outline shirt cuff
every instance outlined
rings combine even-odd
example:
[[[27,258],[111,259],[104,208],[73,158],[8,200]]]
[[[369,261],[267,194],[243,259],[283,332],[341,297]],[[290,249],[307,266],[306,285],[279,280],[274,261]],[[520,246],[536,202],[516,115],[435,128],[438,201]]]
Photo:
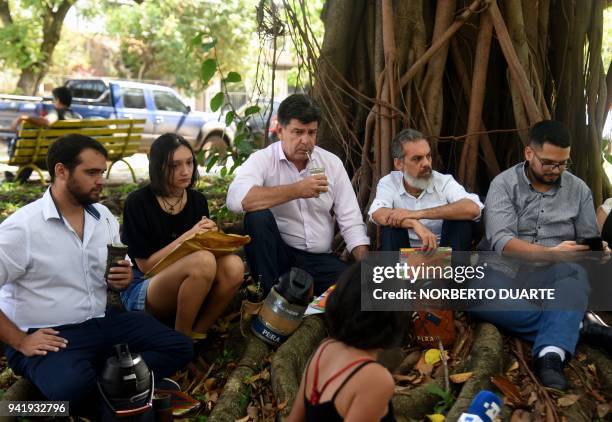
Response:
[[[377,211],[382,208],[392,208],[392,204],[391,206],[387,201],[384,201],[379,199],[375,199],[372,203],[368,212],[368,216],[370,221],[378,225],[378,224],[372,217],[373,213]]]
[[[240,213],[244,212],[242,202],[248,193],[254,185],[244,185],[234,186],[230,185],[227,196],[226,201],[227,208],[232,212],[236,213]]]
[[[498,254],[502,253],[507,243],[515,237],[511,235],[503,235],[498,239],[493,242],[492,243],[492,249],[495,250]]]

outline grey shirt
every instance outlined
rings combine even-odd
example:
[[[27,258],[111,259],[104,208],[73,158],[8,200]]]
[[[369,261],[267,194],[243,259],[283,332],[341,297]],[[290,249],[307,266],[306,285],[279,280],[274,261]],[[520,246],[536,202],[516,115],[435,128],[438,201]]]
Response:
[[[485,213],[484,217],[487,240],[491,249],[501,254],[508,241],[515,238],[531,243],[549,247],[553,247],[564,241],[599,236],[591,191],[583,181],[567,171],[563,172],[558,183],[553,186],[549,191],[542,193],[535,190],[526,175],[526,162],[521,162],[498,175],[491,183],[485,203]]]

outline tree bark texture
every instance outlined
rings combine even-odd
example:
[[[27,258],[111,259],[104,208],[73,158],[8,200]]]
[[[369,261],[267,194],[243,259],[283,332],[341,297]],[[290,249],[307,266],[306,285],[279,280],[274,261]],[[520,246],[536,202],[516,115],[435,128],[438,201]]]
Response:
[[[522,160],[530,126],[548,117],[561,121],[571,130],[573,172],[588,183],[597,207],[608,195],[600,149],[602,128],[612,97],[609,93],[612,82],[611,72],[602,66],[601,55],[604,0],[581,2],[570,0],[441,0],[435,1],[411,0],[328,0],[323,18],[326,26],[325,38],[315,62],[313,95],[323,104],[324,116],[318,143],[337,154],[346,162],[364,212],[372,199],[377,181],[392,169],[391,141],[397,132],[408,126],[420,130],[431,139],[435,169],[453,175],[465,183],[469,190],[485,195],[490,182],[498,173]]]

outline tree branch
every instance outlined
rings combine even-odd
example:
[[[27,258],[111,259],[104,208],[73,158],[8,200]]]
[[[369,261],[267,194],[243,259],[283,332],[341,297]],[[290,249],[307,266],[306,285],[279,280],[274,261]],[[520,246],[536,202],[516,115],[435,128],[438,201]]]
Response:
[[[13,21],[10,10],[8,0],[0,0],[0,18],[2,21],[4,27],[11,25]]]

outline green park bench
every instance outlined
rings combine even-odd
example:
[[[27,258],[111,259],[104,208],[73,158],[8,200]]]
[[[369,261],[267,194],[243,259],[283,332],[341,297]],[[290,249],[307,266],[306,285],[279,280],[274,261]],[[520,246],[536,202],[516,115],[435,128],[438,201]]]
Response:
[[[58,121],[47,127],[38,127],[26,122],[19,132],[14,155],[5,163],[9,165],[18,166],[17,178],[24,169],[30,168],[38,173],[42,184],[46,184],[42,170],[46,168],[46,157],[49,146],[58,138],[69,134],[78,134],[92,137],[102,144],[108,152],[108,159],[111,163],[108,169],[106,177],[108,178],[112,168],[116,162],[121,161],[125,163],[130,171],[133,181],[136,182],[134,170],[124,158],[128,157],[138,152],[146,119],[98,119],[94,120],[68,120]]]

